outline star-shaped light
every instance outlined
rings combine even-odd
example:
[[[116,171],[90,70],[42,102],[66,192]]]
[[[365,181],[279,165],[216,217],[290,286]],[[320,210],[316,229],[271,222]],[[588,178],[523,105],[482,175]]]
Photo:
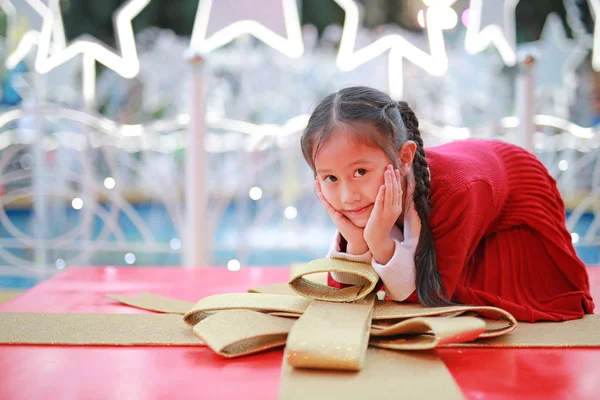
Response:
[[[5,66],[9,69],[13,69],[27,56],[34,45],[39,47],[40,37],[40,31],[33,29],[29,29],[22,37],[15,49],[10,53],[5,62]],[[64,28],[60,11],[59,0],[48,0],[48,7],[56,17],[53,22],[52,31],[52,40],[50,46],[50,53],[54,54],[66,47],[66,40],[64,32]]]
[[[471,0],[465,44],[465,48],[469,54],[475,54],[485,50],[491,43],[495,46],[500,54],[505,64],[509,66],[514,66],[517,60],[516,53],[516,34],[515,11],[519,0]]]
[[[0,9],[6,16],[7,21],[6,32],[6,38],[9,45],[9,49],[12,50],[12,46],[14,46],[16,41],[16,35],[17,23],[16,10],[14,6],[10,0],[0,0]]]
[[[344,71],[352,70],[389,50],[389,86],[391,97],[401,97],[403,84],[402,64],[403,58],[407,59],[432,75],[441,76],[446,72],[448,65],[448,60],[446,55],[440,14],[435,6],[429,7],[426,13],[426,24],[429,43],[430,53],[425,52],[398,34],[388,35],[381,38],[359,50],[354,50],[359,23],[359,10],[354,0],[334,0],[345,11],[345,17],[341,41],[337,58],[338,67]],[[448,0],[446,0],[443,6],[447,6]]]
[[[120,55],[97,40],[85,35],[66,45],[65,41],[60,12],[59,0],[50,0],[48,7],[41,0],[25,0],[42,18],[42,27],[37,39],[38,49],[35,63],[35,67],[38,72],[44,74],[52,70],[79,55],[83,55],[83,79],[84,95],[87,101],[93,99],[95,92],[95,61],[99,62],[125,78],[133,78],[139,71],[139,63],[131,21],[149,4],[150,0],[129,0],[116,11],[113,17]],[[15,52],[9,56],[11,63],[26,55],[20,43]],[[35,35],[30,35],[29,49],[34,43]],[[51,52],[51,46],[59,43],[58,51]]]
[[[600,71],[600,0],[588,0],[589,7],[594,19],[593,47],[592,54],[592,66],[595,71]]]
[[[553,13],[548,16],[538,42],[533,43],[536,55],[536,83],[539,87],[553,89],[563,89],[570,86],[575,76],[574,72],[584,60],[588,53],[575,41],[567,38],[563,25],[559,16]]]
[[[190,42],[190,49],[202,53],[208,53],[227,44],[242,35],[249,34],[271,47],[291,58],[298,58],[303,55],[304,50],[301,27],[298,15],[296,0],[262,0],[258,5],[256,1],[242,0],[219,0],[213,5],[213,0],[201,0],[198,7]],[[209,28],[213,28],[214,32],[209,35]],[[273,14],[277,15],[277,18],[273,18]],[[220,25],[216,29],[213,25]]]

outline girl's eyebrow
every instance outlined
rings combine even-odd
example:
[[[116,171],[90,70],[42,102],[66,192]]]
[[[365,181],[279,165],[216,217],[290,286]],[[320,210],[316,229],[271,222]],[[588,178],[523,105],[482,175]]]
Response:
[[[370,160],[366,159],[360,159],[353,161],[345,165],[345,167],[351,167],[355,165],[362,164],[370,164]],[[317,169],[317,173],[328,173],[332,171],[329,169]]]

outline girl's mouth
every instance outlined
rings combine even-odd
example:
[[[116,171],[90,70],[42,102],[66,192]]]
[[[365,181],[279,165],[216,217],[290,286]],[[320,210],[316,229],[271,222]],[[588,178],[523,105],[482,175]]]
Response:
[[[345,213],[346,213],[350,216],[357,217],[355,216],[359,216],[367,211],[368,211],[371,206],[372,205],[368,205],[366,206],[358,209],[352,210],[346,210]]]

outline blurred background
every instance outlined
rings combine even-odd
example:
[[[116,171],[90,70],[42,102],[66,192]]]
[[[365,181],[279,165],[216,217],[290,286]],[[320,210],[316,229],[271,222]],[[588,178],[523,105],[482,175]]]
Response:
[[[312,175],[301,156],[298,140],[311,110],[320,98],[347,85],[372,85],[410,103],[419,117],[426,146],[473,137],[496,138],[527,147],[540,158],[557,181],[567,207],[567,225],[580,258],[589,265],[600,264],[599,209],[600,174],[598,125],[600,121],[600,30],[595,35],[595,23],[600,17],[600,0],[55,0],[0,0],[0,288],[24,289],[72,266],[179,266],[192,263],[228,268],[233,271],[250,266],[286,266],[324,256],[334,229],[314,194]],[[185,166],[191,157],[199,160],[204,170],[191,170]],[[194,254],[195,245],[204,249],[200,256]],[[194,202],[185,203],[191,190]]]

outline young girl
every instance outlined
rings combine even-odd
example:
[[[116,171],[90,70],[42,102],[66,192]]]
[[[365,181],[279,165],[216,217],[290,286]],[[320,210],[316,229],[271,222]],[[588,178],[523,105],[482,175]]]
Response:
[[[453,303],[496,306],[506,310],[522,321],[578,319],[594,310],[585,265],[578,259],[565,226],[565,209],[555,181],[536,157],[523,149],[500,141],[484,140],[466,140],[424,149],[415,114],[405,102],[396,102],[383,92],[365,87],[350,87],[328,96],[317,105],[301,138],[303,155],[314,172],[317,194],[338,230],[328,257],[372,264],[379,275],[388,300],[416,302],[431,306]],[[337,287],[362,283],[342,273],[329,275],[329,285]]]

